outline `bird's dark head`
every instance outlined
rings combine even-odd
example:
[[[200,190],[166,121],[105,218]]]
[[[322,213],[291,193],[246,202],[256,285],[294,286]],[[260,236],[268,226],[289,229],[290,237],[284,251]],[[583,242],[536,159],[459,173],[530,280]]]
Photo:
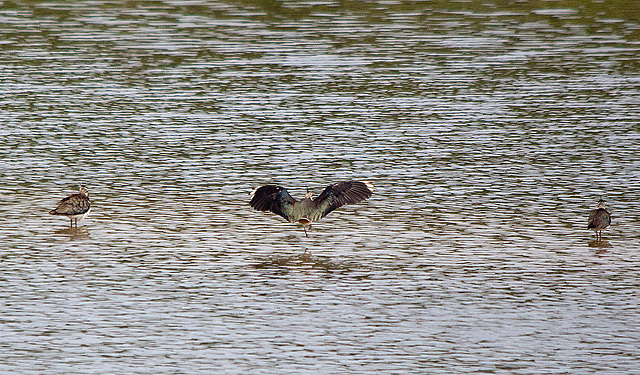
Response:
[[[598,208],[605,208],[605,202],[602,198],[601,196],[598,202]]]
[[[88,197],[88,189],[85,185],[81,185],[79,191],[80,194],[87,195]]]

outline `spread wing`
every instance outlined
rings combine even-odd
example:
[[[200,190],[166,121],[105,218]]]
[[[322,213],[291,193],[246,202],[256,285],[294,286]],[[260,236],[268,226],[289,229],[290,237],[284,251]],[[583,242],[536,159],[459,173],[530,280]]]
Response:
[[[360,202],[370,197],[373,193],[374,186],[369,182],[353,181],[347,181],[334,184],[327,187],[314,201],[317,207],[322,210],[322,217],[324,217],[334,210],[344,205],[356,203]]]
[[[57,207],[54,210],[50,211],[50,214],[55,215],[78,215],[86,213],[90,208],[90,202],[89,198],[85,195],[81,194],[74,194],[61,200]]]
[[[296,201],[288,192],[286,189],[280,186],[272,185],[266,185],[256,189],[250,202],[250,206],[259,211],[269,211],[277,214],[289,221]]]

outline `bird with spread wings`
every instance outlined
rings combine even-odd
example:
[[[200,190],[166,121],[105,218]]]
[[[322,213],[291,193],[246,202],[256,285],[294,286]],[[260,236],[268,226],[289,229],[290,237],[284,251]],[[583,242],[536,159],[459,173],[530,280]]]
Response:
[[[259,211],[269,211],[281,216],[290,222],[298,222],[302,226],[308,238],[307,228],[311,229],[311,224],[317,221],[343,205],[357,203],[369,198],[373,193],[374,185],[366,181],[347,181],[329,185],[316,199],[308,190],[304,199],[298,201],[292,197],[284,187],[273,185],[265,185],[256,189],[250,202],[250,206]]]

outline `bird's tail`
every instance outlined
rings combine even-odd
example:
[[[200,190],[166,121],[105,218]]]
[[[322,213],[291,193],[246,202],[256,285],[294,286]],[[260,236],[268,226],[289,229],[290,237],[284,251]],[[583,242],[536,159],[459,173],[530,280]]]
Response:
[[[589,223],[587,229],[590,229],[595,228],[595,224],[593,223]]]
[[[54,215],[58,214],[57,213],[55,209],[50,211],[49,210],[49,214]]]

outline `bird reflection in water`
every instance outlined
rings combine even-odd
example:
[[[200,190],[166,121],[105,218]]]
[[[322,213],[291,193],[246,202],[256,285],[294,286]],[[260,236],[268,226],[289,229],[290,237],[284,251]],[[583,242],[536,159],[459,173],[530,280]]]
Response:
[[[603,250],[601,251],[606,251],[605,249],[613,248],[613,245],[609,242],[605,240],[591,240],[588,244],[589,247],[597,248]]]
[[[64,229],[60,229],[53,232],[57,235],[61,235],[67,237],[72,241],[85,239],[88,238],[90,234],[88,229],[85,225],[81,227],[68,227]]]
[[[308,251],[301,254],[286,256],[271,256],[265,259],[261,259],[259,263],[255,264],[254,267],[258,269],[277,269],[284,272],[288,272],[293,269],[299,269],[322,270],[332,272],[348,271],[355,267],[353,265],[342,262],[333,261],[328,258],[312,256]]]

